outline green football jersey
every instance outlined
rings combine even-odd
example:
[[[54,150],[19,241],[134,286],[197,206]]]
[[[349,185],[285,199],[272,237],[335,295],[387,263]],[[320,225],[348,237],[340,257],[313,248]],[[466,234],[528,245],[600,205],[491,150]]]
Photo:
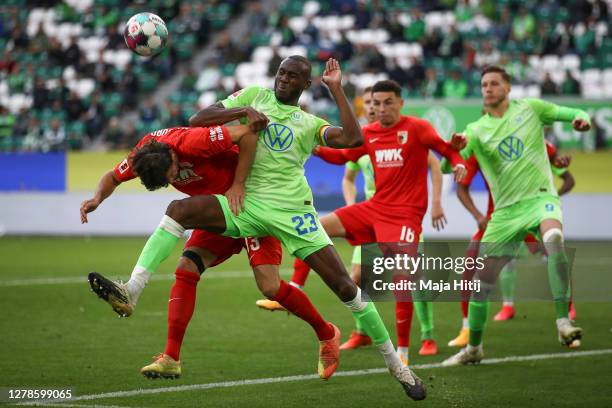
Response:
[[[270,121],[267,128],[260,132],[254,162],[246,183],[246,193],[252,197],[282,208],[291,209],[313,201],[312,193],[304,174],[304,164],[315,146],[324,144],[324,132],[330,126],[327,121],[301,110],[298,106],[286,105],[277,100],[272,90],[258,86],[250,86],[233,94],[221,102],[225,108],[250,107],[266,115]]]
[[[590,120],[584,111],[562,107],[539,99],[523,99],[510,102],[509,107],[503,117],[499,118],[484,115],[479,120],[468,125],[464,133],[468,139],[467,147],[461,152],[464,158],[474,154],[489,185],[496,210],[523,200],[542,195],[557,195],[546,150],[543,132],[544,127],[556,121],[571,121],[576,118]]]
[[[375,191],[374,170],[369,155],[364,155],[355,162],[347,162],[346,165],[347,168],[354,171],[361,171],[363,175],[364,181],[364,191],[366,200],[370,199],[374,195]]]

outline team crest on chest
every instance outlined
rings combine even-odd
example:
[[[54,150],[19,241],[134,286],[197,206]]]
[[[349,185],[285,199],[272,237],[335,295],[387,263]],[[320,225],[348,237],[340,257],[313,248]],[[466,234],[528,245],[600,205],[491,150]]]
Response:
[[[408,131],[404,130],[397,132],[397,142],[401,145],[406,144],[408,140]]]
[[[177,178],[173,183],[182,185],[187,184],[191,182],[197,181],[202,179],[193,169],[193,164],[188,162],[179,162],[179,172]]]

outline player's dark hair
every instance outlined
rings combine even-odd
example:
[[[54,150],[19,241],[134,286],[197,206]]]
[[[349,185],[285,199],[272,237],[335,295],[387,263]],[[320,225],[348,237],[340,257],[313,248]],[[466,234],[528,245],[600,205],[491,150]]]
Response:
[[[306,58],[300,55],[292,55],[286,58],[289,59],[299,62],[304,65],[307,69],[306,70],[307,78],[311,78],[312,66],[311,62]]]
[[[367,93],[371,93],[373,88],[372,86],[367,86],[369,87],[364,88],[362,92],[362,95]]]
[[[481,79],[485,74],[490,73],[499,73],[506,82],[509,83],[511,82],[511,77],[509,73],[503,68],[499,66],[495,65],[489,65],[484,68],[481,73]]]
[[[375,83],[372,87],[371,91],[372,93],[381,92],[393,92],[396,96],[401,97],[401,87],[396,81],[392,80],[383,80]]]
[[[148,190],[153,191],[163,187],[167,187],[169,183],[166,176],[169,169],[172,164],[171,148],[166,144],[155,141],[151,141],[137,150],[133,156],[131,165],[134,171],[139,177],[142,183]]]

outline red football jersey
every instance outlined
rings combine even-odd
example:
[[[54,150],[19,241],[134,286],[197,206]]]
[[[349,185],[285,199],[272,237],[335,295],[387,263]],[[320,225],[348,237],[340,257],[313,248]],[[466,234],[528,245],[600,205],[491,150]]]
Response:
[[[400,207],[410,207],[415,209],[418,214],[425,214],[428,200],[427,181],[428,166],[427,161],[429,149],[433,150],[446,157],[454,165],[465,164],[460,155],[452,149],[450,143],[441,138],[430,123],[423,119],[407,116],[401,116],[399,122],[391,128],[384,128],[377,122],[362,127],[364,138],[364,144],[358,148],[341,150],[336,153],[328,148],[320,148],[318,154],[325,155],[326,160],[337,162],[340,155],[346,161],[357,161],[362,155],[367,154],[371,157],[374,172],[376,191],[370,201],[384,207],[391,207],[390,210],[396,210]]]
[[[473,155],[466,160],[467,168],[467,174],[461,182],[462,185],[469,187],[472,183],[473,179],[480,169],[476,157]],[[484,181],[488,194],[487,217],[490,217],[494,210],[494,206],[493,199],[487,182],[483,177]],[[547,141],[546,142],[546,147],[549,160],[553,159],[556,153],[556,149],[554,145]]]
[[[238,149],[232,142],[227,130],[224,126],[191,128],[181,127],[158,130],[144,136],[126,159],[117,164],[114,169],[115,178],[123,182],[135,178],[131,165],[131,156],[142,146],[152,140],[167,144],[177,154],[180,169],[178,178],[172,185],[178,190],[188,195],[223,194],[229,189],[232,183],[238,159]]]

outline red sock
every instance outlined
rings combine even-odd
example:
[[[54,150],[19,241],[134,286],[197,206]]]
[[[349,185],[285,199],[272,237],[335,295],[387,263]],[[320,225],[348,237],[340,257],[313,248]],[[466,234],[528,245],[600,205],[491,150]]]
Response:
[[[278,302],[289,311],[298,317],[310,324],[315,331],[319,340],[327,340],[332,338],[334,334],[334,330],[331,324],[325,321],[310,301],[304,292],[288,284],[283,280],[281,280],[280,287],[276,295],[273,300]]]
[[[195,307],[196,291],[196,286],[201,277],[196,273],[180,269],[177,269],[175,273],[176,279],[174,284],[171,288],[168,307],[168,333],[166,347],[164,353],[176,360],[179,361],[180,350],[185,332],[193,313]]]
[[[462,316],[465,320],[468,316],[468,313],[469,301],[465,300],[462,300],[461,303]]]
[[[397,339],[397,343],[398,347],[408,347],[410,343],[410,332],[413,313],[413,302],[404,302],[396,301],[396,321]]]
[[[296,258],[294,264],[294,272],[291,279],[292,282],[301,286],[302,288],[305,284],[305,282],[308,277],[310,270],[309,265],[305,262],[298,258]]]

